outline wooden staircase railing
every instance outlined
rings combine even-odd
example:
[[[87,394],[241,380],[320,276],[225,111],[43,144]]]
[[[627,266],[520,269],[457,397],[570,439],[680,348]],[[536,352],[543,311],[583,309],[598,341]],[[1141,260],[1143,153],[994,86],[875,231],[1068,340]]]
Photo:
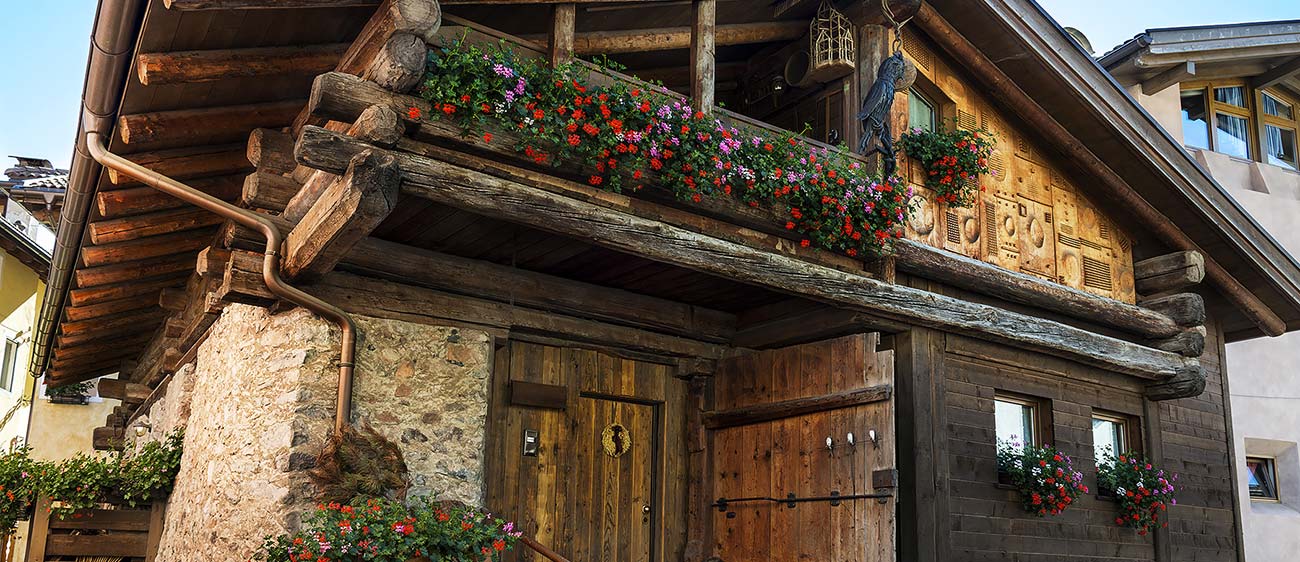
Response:
[[[560,555],[544,545],[529,537],[523,536],[520,540],[525,545],[542,556],[553,562],[570,562],[568,559]]]
[[[30,547],[26,557],[26,562],[44,562],[48,559],[91,556],[114,557],[152,562],[156,554],[163,529],[164,504],[159,502],[143,509],[96,509],[79,511],[63,519],[51,515],[49,498],[41,498],[35,507],[32,525]]]

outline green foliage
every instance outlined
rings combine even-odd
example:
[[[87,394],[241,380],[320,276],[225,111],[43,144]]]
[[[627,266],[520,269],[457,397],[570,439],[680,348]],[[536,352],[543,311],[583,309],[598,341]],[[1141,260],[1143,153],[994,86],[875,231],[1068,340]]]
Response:
[[[92,386],[90,381],[71,384],[60,386],[47,388],[46,395],[52,397],[75,397],[87,395]]]
[[[445,119],[459,126],[466,137],[481,135],[482,142],[493,143],[493,132],[514,140],[514,149],[537,164],[553,166],[584,178],[589,185],[610,191],[639,190],[652,185],[668,189],[681,201],[701,203],[704,198],[736,198],[753,207],[768,206],[787,217],[785,227],[801,235],[803,244],[855,256],[865,251],[879,254],[892,238],[901,236],[910,194],[897,177],[881,178],[867,170],[858,159],[843,151],[814,145],[792,132],[779,133],[726,123],[692,109],[689,102],[663,89],[644,89],[631,82],[613,79],[573,62],[553,68],[543,61],[516,56],[506,45],[483,48],[461,41],[432,50],[421,95],[432,103],[432,115],[422,117],[420,108],[411,108],[410,118]]]
[[[1178,478],[1177,474],[1167,476],[1164,470],[1156,467],[1135,453],[1129,453],[1099,466],[1098,484],[1114,493],[1120,506],[1120,514],[1115,520],[1115,524],[1138,529],[1139,535],[1144,535],[1158,524],[1167,527],[1167,522],[1160,522],[1160,513],[1177,504],[1173,494],[1175,490],[1173,484]]]
[[[381,497],[393,500],[403,500],[410,483],[408,470],[399,447],[368,427],[358,430],[349,426],[340,434],[333,435],[318,457],[316,465],[310,474],[320,493],[321,502],[345,504],[358,497]]]
[[[171,494],[182,458],[184,435],[182,430],[171,432],[163,441],[152,441],[144,445],[141,449],[120,464],[120,485],[118,491],[122,498],[131,506],[146,503]]]
[[[1008,475],[1014,487],[1020,492],[1024,509],[1039,516],[1058,515],[1082,495],[1090,491],[1082,481],[1082,473],[1073,469],[1071,458],[1049,446],[1040,446],[1004,441],[999,443],[997,457],[999,471]]]
[[[145,444],[136,454],[87,455],[81,454],[60,462],[40,461],[30,458],[30,449],[22,448],[0,456],[0,535],[14,528],[16,521],[28,517],[37,496],[48,496],[55,505],[51,507],[53,515],[64,518],[79,510],[92,508],[102,503],[124,503],[132,507],[164,497],[171,492],[179,468],[183,442],[183,432],[177,429],[162,441]]]
[[[996,140],[986,130],[968,131],[954,126],[951,131],[927,131],[915,128],[902,134],[898,143],[899,148],[910,157],[920,162],[926,173],[925,186],[935,191],[937,201],[967,208],[973,204],[978,193],[985,190],[983,186],[978,186],[979,176],[994,173],[987,163]]]
[[[313,561],[317,562],[392,561],[401,562],[420,557],[436,562],[477,562],[487,559],[499,559],[500,553],[512,549],[521,533],[514,531],[514,524],[462,506],[436,503],[425,498],[410,507],[394,501],[385,500],[358,501],[350,505],[331,504],[318,506],[317,511],[307,516],[302,529],[296,533],[267,537],[252,559],[269,562]]]
[[[22,447],[0,457],[0,537],[16,527],[17,521],[30,517],[36,494],[36,476],[40,467],[38,462],[30,458],[30,449]]]

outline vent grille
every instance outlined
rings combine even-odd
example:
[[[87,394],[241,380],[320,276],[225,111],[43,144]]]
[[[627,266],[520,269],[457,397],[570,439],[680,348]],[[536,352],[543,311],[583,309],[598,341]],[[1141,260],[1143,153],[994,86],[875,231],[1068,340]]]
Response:
[[[1018,153],[1028,156],[1031,152],[1031,148],[1028,139],[1023,136],[1018,136],[1016,140],[1016,149]]]
[[[994,255],[998,249],[998,230],[996,218],[996,205],[991,202],[984,202],[984,226],[986,241],[986,249],[989,256]]]
[[[1110,241],[1111,237],[1111,228],[1108,222],[1102,221],[1099,226],[1100,232],[1100,238],[1106,241]]]
[[[1051,212],[1045,212],[1044,215],[1044,222],[1049,225],[1053,223],[1053,216]]]
[[[978,122],[976,116],[972,113],[958,108],[957,116],[958,118],[958,126],[963,129],[970,130],[978,129]]]
[[[1102,261],[1085,256],[1083,260],[1083,284],[1087,287],[1103,291],[1108,291],[1112,290],[1112,280],[1109,265]]]
[[[1004,182],[1007,175],[1007,166],[1005,158],[1000,150],[994,149],[990,156],[989,165],[994,181],[999,182]]]
[[[1104,246],[1092,241],[1084,239],[1082,241],[1083,245],[1091,249],[1101,252],[1104,252],[1108,249]]]
[[[1077,249],[1081,248],[1081,242],[1079,238],[1062,233],[1058,235],[1059,244]]]
[[[1058,229],[1062,234],[1066,235],[1075,236],[1075,231],[1073,225],[1063,223],[1058,225]]]
[[[957,244],[961,244],[960,226],[958,216],[954,211],[950,210],[946,212],[946,238],[949,243]]]
[[[908,33],[903,36],[903,48],[915,61],[918,65],[927,69],[934,69],[934,63],[933,56],[929,50],[915,34]]]

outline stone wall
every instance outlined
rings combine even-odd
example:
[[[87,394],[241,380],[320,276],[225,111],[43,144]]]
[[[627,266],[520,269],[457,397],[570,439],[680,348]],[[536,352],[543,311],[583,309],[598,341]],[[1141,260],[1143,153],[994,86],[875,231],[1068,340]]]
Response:
[[[159,562],[202,559],[246,560],[265,535],[295,528],[302,513],[316,504],[307,472],[332,430],[337,378],[337,329],[300,309],[274,315],[261,308],[233,304],[224,313],[200,349],[194,367],[179,370],[169,385],[166,396],[150,409],[153,430],[148,438],[156,440],[175,427],[186,427],[185,452],[175,492],[169,501],[166,526],[159,552]],[[483,457],[492,341],[485,333],[380,319],[357,318],[360,334],[353,416],[400,445],[413,480],[412,493],[479,504],[483,493]]]

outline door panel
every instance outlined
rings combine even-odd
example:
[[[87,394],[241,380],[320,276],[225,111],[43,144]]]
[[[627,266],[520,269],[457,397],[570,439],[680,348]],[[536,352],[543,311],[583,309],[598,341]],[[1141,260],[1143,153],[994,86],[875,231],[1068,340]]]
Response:
[[[893,486],[886,482],[875,488],[872,473],[895,468],[892,401],[886,400],[716,429],[712,434],[714,467],[713,498],[796,497],[805,498],[890,492]],[[793,505],[761,501],[728,503],[725,510],[713,513],[714,553],[727,562],[780,562],[797,561],[884,562],[894,560],[894,498],[848,499],[832,506],[830,501],[801,502]],[[893,352],[876,350],[879,336],[870,334],[759,352],[720,361],[714,383],[715,412],[759,406],[800,398],[823,397],[892,383]],[[872,445],[868,436],[874,430],[878,445]],[[855,435],[855,445],[847,445],[849,432]],[[826,447],[827,438],[833,439],[833,447]]]
[[[660,550],[677,548],[672,540],[665,547],[655,544],[660,534],[661,501],[679,507],[679,500],[661,500],[660,470],[663,459],[665,444],[678,445],[680,439],[665,440],[660,401],[679,388],[670,367],[614,357],[600,352],[513,341],[497,354],[488,467],[488,506],[512,521],[527,535],[576,562],[649,562],[663,559]],[[545,408],[510,405],[511,381],[562,386],[569,392],[563,407]],[[503,559],[511,561],[545,561],[522,545]],[[524,432],[536,431],[538,443],[535,455],[524,454]]]

